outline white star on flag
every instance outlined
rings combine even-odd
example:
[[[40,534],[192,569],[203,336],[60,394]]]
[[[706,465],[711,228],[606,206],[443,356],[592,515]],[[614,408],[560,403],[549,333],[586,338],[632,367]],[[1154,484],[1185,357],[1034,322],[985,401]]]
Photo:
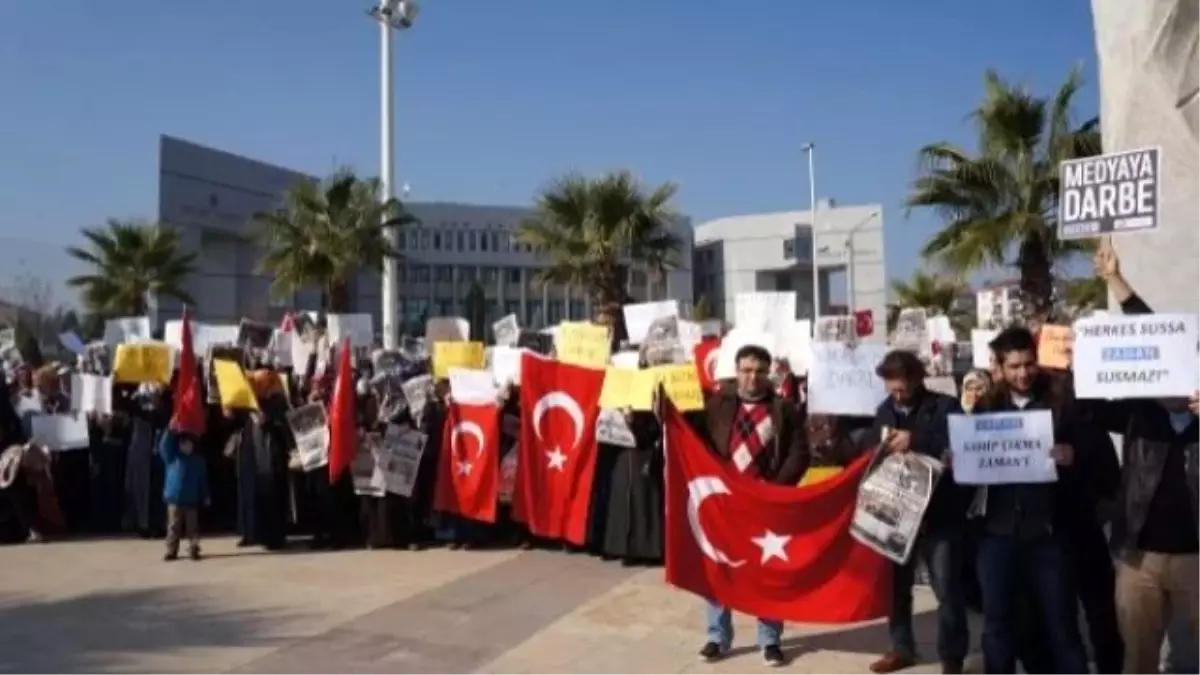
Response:
[[[752,537],[752,542],[762,550],[760,564],[764,565],[773,558],[778,558],[785,562],[790,562],[785,548],[792,537],[789,535],[779,535],[768,529],[759,537]]]
[[[549,460],[548,468],[563,471],[565,468],[565,463],[568,457],[556,446],[553,451],[546,453]]]
[[[472,470],[472,465],[470,462],[460,461],[457,464],[457,471],[460,476],[469,476]]]

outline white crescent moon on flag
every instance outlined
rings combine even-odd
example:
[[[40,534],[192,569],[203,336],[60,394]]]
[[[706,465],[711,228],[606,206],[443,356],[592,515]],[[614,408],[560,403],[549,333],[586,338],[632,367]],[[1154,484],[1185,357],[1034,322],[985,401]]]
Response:
[[[478,448],[476,452],[476,457],[479,457],[483,451],[485,440],[483,429],[477,423],[470,421],[461,421],[452,428],[451,435],[451,448],[454,455],[460,455],[459,449],[460,445],[459,441],[459,437],[463,434],[475,437],[478,442]]]
[[[702,476],[688,482],[688,494],[687,517],[692,534],[702,553],[707,557],[715,562],[735,568],[745,565],[745,560],[733,561],[722,551],[716,548],[709,539],[700,521],[699,510],[705,500],[714,495],[728,495],[733,494],[721,478],[714,476]]]
[[[532,417],[533,429],[539,441],[542,441],[541,426],[541,420],[548,411],[554,408],[559,408],[565,411],[571,416],[574,427],[574,441],[570,449],[574,450],[580,442],[584,425],[584,415],[578,403],[563,391],[551,391],[541,397],[534,406]]]
[[[707,375],[710,380],[716,380],[716,375],[715,371],[719,352],[719,348],[714,348],[709,351],[704,360],[703,366]]]

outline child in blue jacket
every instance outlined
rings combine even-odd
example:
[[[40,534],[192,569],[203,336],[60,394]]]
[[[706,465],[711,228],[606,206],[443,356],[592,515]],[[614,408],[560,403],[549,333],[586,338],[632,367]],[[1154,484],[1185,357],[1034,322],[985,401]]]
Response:
[[[194,560],[200,560],[199,533],[199,508],[209,503],[206,462],[204,457],[196,450],[196,438],[190,433],[167,430],[162,436],[157,450],[165,465],[164,491],[163,496],[168,509],[168,531],[164,561],[177,560],[180,540],[185,531],[190,543],[189,548],[190,557]]]

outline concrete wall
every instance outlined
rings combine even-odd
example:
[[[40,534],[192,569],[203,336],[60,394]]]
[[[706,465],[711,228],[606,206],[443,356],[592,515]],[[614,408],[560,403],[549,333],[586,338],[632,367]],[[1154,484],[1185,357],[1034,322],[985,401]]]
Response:
[[[1195,313],[1200,305],[1200,225],[1197,134],[1198,113],[1198,9],[1196,0],[1091,0],[1099,61],[1103,142],[1106,153],[1155,145],[1162,148],[1160,228],[1157,232],[1113,237],[1125,273],[1136,290],[1157,310]]]

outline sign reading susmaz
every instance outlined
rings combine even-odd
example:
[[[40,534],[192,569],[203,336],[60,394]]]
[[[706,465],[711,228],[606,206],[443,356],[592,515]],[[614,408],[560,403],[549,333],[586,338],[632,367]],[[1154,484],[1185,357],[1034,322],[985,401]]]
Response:
[[[1075,394],[1079,399],[1110,399],[1186,397],[1195,392],[1200,384],[1196,346],[1200,333],[1196,314],[1151,314],[1147,315],[1111,315],[1082,319],[1076,322],[1073,366]]]
[[[1160,148],[1148,148],[1061,162],[1060,166],[1059,221],[1059,239],[1077,239],[1153,229],[1158,226],[1157,211],[1160,194]]]

